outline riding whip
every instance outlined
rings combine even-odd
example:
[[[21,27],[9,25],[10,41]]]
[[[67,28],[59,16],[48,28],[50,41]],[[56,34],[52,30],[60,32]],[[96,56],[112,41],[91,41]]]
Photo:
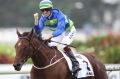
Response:
[[[58,42],[51,40],[49,41],[53,42],[64,45],[71,47],[76,48],[75,46],[65,44]]]

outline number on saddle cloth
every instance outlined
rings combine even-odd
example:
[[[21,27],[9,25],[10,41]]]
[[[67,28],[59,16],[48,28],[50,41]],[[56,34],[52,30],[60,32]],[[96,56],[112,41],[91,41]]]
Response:
[[[82,62],[87,64],[87,70],[91,71],[89,67],[88,66],[88,62],[84,61]]]

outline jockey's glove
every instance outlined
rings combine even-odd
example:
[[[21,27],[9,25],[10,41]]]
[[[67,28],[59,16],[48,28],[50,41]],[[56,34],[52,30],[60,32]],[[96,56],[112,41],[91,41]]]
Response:
[[[39,15],[40,14],[36,13],[34,15],[34,24],[37,25],[38,25],[38,21]]]
[[[42,37],[44,41],[45,40],[49,40],[54,36],[52,34],[48,34]]]

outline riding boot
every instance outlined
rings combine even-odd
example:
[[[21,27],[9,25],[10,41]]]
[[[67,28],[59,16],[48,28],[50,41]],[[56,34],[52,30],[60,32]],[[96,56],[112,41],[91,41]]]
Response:
[[[64,50],[65,52],[68,56],[72,62],[73,66],[72,67],[72,71],[73,75],[76,75],[79,70],[81,70],[79,67],[79,63],[76,59],[74,55],[69,47],[65,47]]]

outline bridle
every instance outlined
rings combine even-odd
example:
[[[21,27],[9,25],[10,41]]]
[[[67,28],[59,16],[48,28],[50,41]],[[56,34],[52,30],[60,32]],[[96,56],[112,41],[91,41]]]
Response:
[[[19,39],[24,39],[28,40],[29,44],[29,49],[31,45],[34,50],[35,52],[36,48],[32,45],[31,40],[31,38],[27,36],[26,36],[21,37],[23,36],[19,37]]]
[[[23,36],[19,37],[19,39],[25,39],[29,41],[29,48],[32,47],[33,49],[33,54],[37,54],[37,52],[42,46],[45,42],[44,40],[41,45],[37,48],[31,43],[32,36],[31,39],[29,36],[25,36],[21,37]],[[51,59],[50,63],[47,65],[43,67],[41,67],[35,66],[33,63],[33,67],[40,70],[41,69],[45,69],[50,67],[54,65],[63,59],[64,57],[59,58],[59,59],[52,63],[52,61],[56,56],[56,51],[54,52],[55,54]],[[26,60],[28,58],[30,58],[30,56],[29,56],[25,59],[23,60]]]

